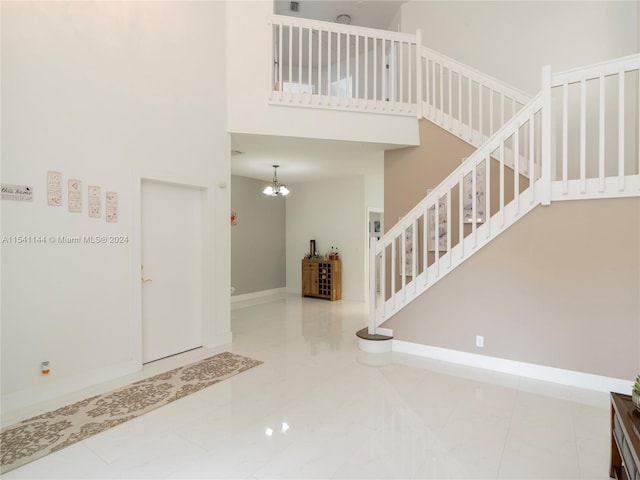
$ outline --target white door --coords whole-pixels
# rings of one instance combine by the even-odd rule
[[[144,180],[141,185],[142,287],[142,352],[143,364],[202,346],[203,284],[202,251],[202,190],[186,186]]]

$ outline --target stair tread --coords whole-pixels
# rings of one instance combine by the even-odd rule
[[[357,332],[356,335],[360,338],[367,340],[377,341],[390,340],[394,338],[391,336],[382,335],[378,334],[369,334],[368,332],[368,328],[366,327]]]

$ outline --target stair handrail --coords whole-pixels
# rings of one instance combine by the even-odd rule
[[[405,41],[409,41],[415,44],[416,40],[416,35],[407,33],[372,28],[318,20],[277,14],[270,15],[270,23],[281,24],[298,27],[326,30],[348,34],[360,33],[363,36],[372,36]]]
[[[485,142],[485,144],[477,149],[468,157],[424,197],[417,205],[407,212],[406,217],[410,217],[419,211],[421,206],[432,203],[430,200],[440,197],[450,189],[444,185],[451,185],[453,180],[471,173],[469,166],[475,163],[479,156],[481,161],[485,159],[487,154],[494,151],[499,145],[499,140],[504,138],[506,133],[509,132],[516,123],[521,124],[523,120],[529,119],[529,112],[535,107],[541,105],[542,97],[542,91],[535,96],[513,117]],[[402,221],[397,223],[376,242],[379,246],[388,236],[393,236],[400,228]],[[382,247],[377,246],[376,254]]]
[[[394,314],[409,303],[413,296],[419,294],[417,284],[418,278],[422,278],[424,286],[430,285],[440,280],[440,262],[448,260],[448,269],[458,265],[471,255],[464,256],[466,238],[462,226],[462,213],[459,214],[460,223],[458,249],[464,253],[460,258],[453,259],[451,225],[447,223],[447,246],[441,258],[438,237],[434,236],[435,268],[437,272],[430,280],[427,263],[427,243],[430,235],[427,212],[434,210],[435,223],[439,217],[440,198],[447,197],[447,212],[451,213],[451,191],[458,186],[461,200],[464,178],[470,174],[474,180],[479,165],[485,162],[485,169],[492,159],[499,161],[502,169],[508,168],[504,158],[504,147],[506,140],[512,137],[528,121],[533,135],[534,117],[542,111],[545,97],[541,91],[501,127],[479,148],[470,155],[431,191],[395,225],[378,240],[371,239],[369,264],[374,267],[370,272],[370,306],[368,330],[370,334],[382,333],[387,334],[393,333],[379,327],[390,315]],[[528,187],[522,190],[516,187],[514,198],[518,202],[525,193],[529,192],[529,201],[521,210],[525,212],[544,201],[544,192],[549,190],[550,177],[544,173],[541,162],[546,157],[542,151],[536,151],[537,156],[530,150],[528,166],[530,182]],[[417,272],[409,282],[405,283],[407,277],[404,273],[400,276],[403,283],[398,291],[402,293],[401,301],[396,301],[395,271],[396,267],[396,241],[400,239],[401,248],[400,257],[400,268],[404,270],[406,263],[405,243],[407,234],[413,235],[413,246],[417,245],[417,230],[420,217],[423,223],[422,258],[424,263],[419,273],[415,250],[412,256],[412,272]],[[498,214],[502,214],[501,230],[514,223],[505,221],[504,180],[500,184],[501,189],[499,210],[495,215],[490,217],[490,209],[486,209],[486,221],[481,227],[477,227],[476,206],[474,201],[473,208],[472,239],[473,251],[484,245],[492,232],[491,223]],[[380,308],[376,308],[376,260],[380,255],[382,263],[386,262],[385,250],[391,246],[391,281],[390,312],[386,315],[387,306],[385,277],[381,278],[382,303]],[[519,162],[514,162],[514,179],[519,179],[520,175]],[[479,239],[479,229],[483,229],[486,238]],[[545,128],[540,128],[537,136],[545,136]],[[413,290],[407,295],[408,284],[413,283]],[[490,171],[486,171],[487,187],[489,183]],[[534,142],[532,137],[530,148],[534,149]],[[434,230],[438,232],[438,226],[434,223]],[[460,203],[458,207],[461,213],[463,208]],[[487,198],[491,192],[486,191]],[[383,271],[386,266],[380,265]],[[496,151],[502,152],[496,155]]]
[[[541,92],[533,98],[513,117],[449,174],[396,224],[377,241],[374,237],[371,241],[369,265],[375,265],[370,274],[370,308],[368,329],[370,334],[382,333],[387,334],[392,333],[378,328],[387,318],[407,305],[413,297],[421,293],[417,281],[421,281],[423,287],[428,287],[441,279],[440,265],[445,264],[448,270],[456,267],[471,255],[466,250],[475,251],[488,242],[489,237],[514,222],[505,216],[506,206],[504,199],[504,179],[496,186],[500,192],[499,210],[491,216],[488,202],[491,189],[489,163],[497,158],[501,169],[512,169],[504,160],[504,144],[527,122],[534,129],[534,117],[541,113],[543,97]],[[470,174],[473,183],[479,169],[484,162],[486,204],[482,206],[486,216],[483,224],[478,226],[478,207],[473,203],[472,233],[466,236],[463,231],[464,219],[458,216],[459,238],[452,249],[452,222],[447,223],[446,247],[441,249],[438,241],[429,224],[429,211],[435,220],[439,218],[439,208],[446,208],[448,218],[452,218],[452,191],[457,187],[459,191],[459,202],[462,201],[462,191],[465,179]],[[515,215],[523,214],[543,201],[544,184],[550,180],[541,176],[540,158],[545,158],[536,142],[535,149],[528,157],[529,187],[521,189],[515,188],[514,200],[521,205]],[[379,273],[375,270],[376,258],[381,258],[381,269],[385,268],[386,248],[391,248],[390,298],[386,299],[386,276],[380,278],[382,297],[381,306],[376,307],[376,288],[372,288]],[[407,262],[405,240],[413,234],[412,245],[420,245],[418,233],[422,233],[422,249],[420,253],[413,251],[411,271],[416,275],[405,274],[404,269]],[[433,248],[435,259],[433,265],[427,266],[427,243],[433,234]],[[402,271],[400,288],[396,288],[396,271],[399,267]],[[519,162],[515,162],[514,180],[521,178]],[[396,243],[400,243],[400,254],[396,252]],[[419,221],[422,221],[422,231],[418,232]],[[423,264],[419,265],[416,259],[421,256]],[[428,272],[433,267],[437,273],[432,275]],[[433,230],[438,232],[438,224],[433,224]],[[446,198],[446,204],[440,206],[442,198]],[[396,267],[396,257],[399,257],[400,266]],[[458,211],[462,212],[462,204],[458,203]],[[533,139],[529,148],[534,148]],[[501,155],[492,155],[499,150]],[[463,253],[454,256],[454,251]],[[411,284],[413,289],[407,292]],[[500,214],[500,221],[496,220]]]
[[[424,57],[440,60],[441,63],[455,67],[455,71],[459,71],[475,80],[479,80],[486,86],[495,86],[497,90],[501,90],[507,93],[518,102],[525,105],[531,100],[532,96],[524,91],[513,86],[505,82],[485,73],[428,47],[422,46],[422,53]]]
[[[580,159],[580,191],[566,195],[566,151],[561,155],[551,135],[561,136],[555,141],[566,143],[566,125],[557,132],[552,129],[552,117],[561,113],[566,119],[566,107],[560,107],[552,102],[552,89],[562,87],[565,99],[567,84],[576,84],[583,89],[579,110],[585,111],[585,81],[598,79],[601,83],[600,98],[604,98],[604,77],[618,75],[617,86],[618,144],[623,146],[625,137],[624,121],[626,101],[624,95],[625,75],[633,71],[640,71],[640,53],[625,57],[552,74],[550,65],[542,68],[542,90],[507,122],[502,126],[378,240],[372,237],[370,247],[369,334],[393,335],[391,330],[377,327],[444,276],[440,271],[440,262],[446,262],[447,270],[455,268],[495,236],[538,205],[548,205],[551,201],[578,198],[598,198],[610,196],[640,196],[640,158],[631,157],[635,164],[635,170],[625,170],[623,151],[619,146],[614,159],[617,164],[617,174],[605,178],[602,147],[599,154],[601,166],[598,176],[585,176],[584,154]],[[490,217],[490,172],[486,172],[487,185],[484,223],[478,227],[477,207],[473,201],[472,233],[464,236],[462,194],[464,180],[469,174],[475,183],[477,169],[483,161],[487,169],[492,162],[488,160],[498,160],[501,169],[499,209]],[[427,247],[430,231],[428,214],[435,209],[434,230],[438,230],[438,210],[441,199],[446,197],[447,214],[451,219],[451,193],[457,186],[459,190],[459,241],[452,249],[451,222],[447,221],[447,245],[441,250],[436,236],[433,250]],[[505,205],[503,196],[504,182],[503,175],[506,165],[504,157],[508,138],[517,147],[509,153],[521,161],[513,161],[514,194],[509,203]],[[412,248],[418,245],[418,225],[422,220],[422,266],[416,262],[420,254],[412,249],[408,259],[406,242],[411,241]],[[522,170],[520,166],[524,157],[528,162],[527,187],[520,189],[518,185]],[[392,270],[388,276],[390,283],[390,298],[386,297],[386,249],[391,251],[390,263]],[[589,191],[584,187],[588,178],[600,183],[598,192]],[[562,158],[563,173],[557,172],[554,163],[555,150]],[[583,151],[585,139],[584,113],[581,113],[580,142]],[[381,274],[381,301],[378,308],[377,270],[378,260]],[[600,109],[599,114],[601,144],[604,136],[602,124],[606,115]],[[428,266],[427,251],[434,251],[435,260]],[[528,140],[521,150],[520,135],[528,135]],[[640,131],[635,137],[640,150]],[[395,283],[397,276],[402,283],[398,289]],[[396,259],[401,263],[396,274]],[[418,289],[418,279],[423,283]]]
[[[529,101],[531,96],[508,84],[427,47],[422,46],[420,53],[421,57],[419,63],[421,70],[419,77],[421,89],[418,95],[421,101],[417,108],[420,117],[427,119],[446,129],[473,146],[478,147]]]

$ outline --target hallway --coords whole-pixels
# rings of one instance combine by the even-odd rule
[[[285,294],[232,305],[233,344],[214,350],[197,350],[151,364],[141,373],[2,418],[4,425],[85,397],[223,351],[231,351],[265,362],[260,366],[2,476],[7,479],[73,479],[305,478],[393,478],[608,479],[609,443],[609,395],[399,354],[375,356],[358,351],[355,332],[364,326],[367,317],[362,303],[344,301],[330,302]]]

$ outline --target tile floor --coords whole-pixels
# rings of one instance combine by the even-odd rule
[[[389,479],[608,479],[609,443],[609,399],[606,393],[589,391],[394,353],[378,355],[358,351],[355,332],[365,324],[364,304],[346,301],[332,302],[285,295],[234,305],[232,312],[233,344],[212,350],[198,350],[148,365],[143,372],[2,418],[4,424],[78,399],[83,395],[108,390],[155,373],[227,350],[262,360],[265,364],[2,476],[6,479]]]

